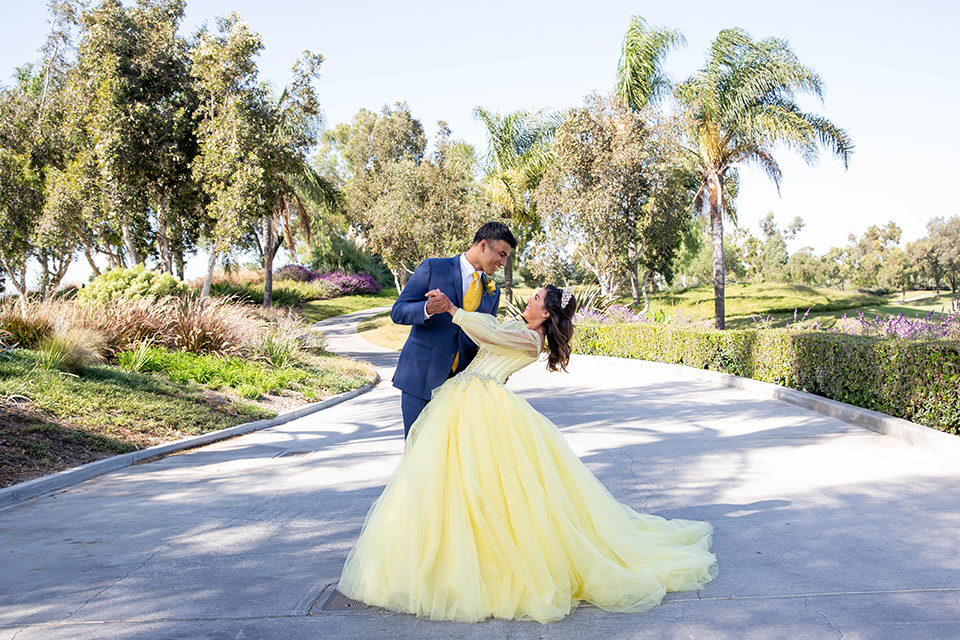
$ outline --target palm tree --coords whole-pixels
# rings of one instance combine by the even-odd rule
[[[672,85],[663,68],[663,60],[671,49],[686,44],[683,35],[678,31],[660,27],[651,28],[640,16],[633,16],[623,41],[621,56],[618,66],[615,95],[623,101],[631,111],[639,112],[649,105],[653,105],[670,93]],[[640,290],[638,271],[637,221],[634,217],[627,221],[632,230],[627,249],[633,304],[639,304]]]
[[[696,161],[702,179],[694,204],[698,212],[708,207],[712,240],[715,302],[715,327],[724,329],[724,288],[723,215],[732,213],[730,188],[736,186],[738,166],[754,165],[763,170],[779,189],[783,174],[772,153],[773,146],[782,145],[799,153],[809,165],[816,162],[820,146],[826,148],[848,165],[853,145],[847,133],[822,116],[802,111],[795,101],[796,93],[811,94],[823,100],[823,83],[815,71],[801,64],[784,39],[772,38],[755,41],[741,28],[722,30],[712,44],[706,65],[679,87],[677,92],[684,113],[686,134],[693,148],[688,149]]]
[[[501,216],[506,219],[519,231],[518,227],[531,232],[527,234],[520,232],[516,234],[522,238],[535,230],[537,222],[536,207],[532,195],[552,161],[551,141],[559,123],[559,116],[520,111],[502,116],[477,107],[473,114],[487,127],[488,151],[484,163],[483,186],[491,202],[501,210]],[[506,298],[512,303],[513,269],[513,255],[504,267]]]
[[[618,65],[616,95],[621,98],[632,111],[639,111],[649,104],[654,104],[671,93],[672,85],[662,67],[664,59],[671,49],[687,44],[684,37],[679,31],[658,27],[650,28],[642,17],[633,16],[623,41],[621,57]]]
[[[318,77],[322,56],[305,51],[293,68],[293,80],[282,92],[271,112],[273,127],[267,148],[272,157],[270,166],[274,187],[272,211],[262,217],[262,247],[265,280],[263,307],[272,306],[272,278],[273,260],[281,245],[285,242],[294,260],[296,256],[294,224],[309,238],[311,214],[320,210],[337,211],[342,203],[340,194],[333,184],[314,170],[307,161],[306,152],[316,141],[323,124],[323,116],[311,81]]]

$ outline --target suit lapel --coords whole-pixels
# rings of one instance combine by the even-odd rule
[[[462,273],[461,275],[460,257],[459,255],[452,257],[451,264],[451,270],[452,288],[455,293],[455,305],[460,308],[463,308]]]

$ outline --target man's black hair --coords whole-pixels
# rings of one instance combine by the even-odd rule
[[[514,250],[517,246],[518,242],[508,226],[500,222],[492,221],[486,223],[479,228],[476,233],[473,240],[474,245],[483,240],[491,241],[494,240],[499,240],[507,242]]]

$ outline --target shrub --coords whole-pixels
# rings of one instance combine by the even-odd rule
[[[371,253],[366,249],[357,245],[351,237],[342,237],[334,235],[330,239],[329,247],[324,249],[317,247],[312,251],[311,268],[314,272],[329,272],[338,271],[350,273],[366,273],[371,275],[383,286],[393,285],[394,280],[393,275],[379,256]]]
[[[318,279],[330,283],[335,286],[337,292],[334,297],[338,297],[346,295],[365,294],[376,294],[380,292],[382,287],[378,280],[366,272],[358,273],[348,273],[341,271],[332,271],[319,274]]]
[[[296,264],[289,264],[274,272],[274,281],[280,281],[289,280],[301,282],[308,282],[316,278],[315,272],[304,266]]]
[[[642,359],[715,370],[793,388],[909,420],[951,433],[960,433],[960,356],[960,340],[924,340],[914,341],[792,329],[742,330],[719,331],[642,322],[611,324],[581,322],[575,338],[575,350],[580,353]]]
[[[140,372],[144,371],[150,360],[150,350],[153,345],[151,340],[144,340],[137,345],[132,351],[123,351],[117,354],[117,365],[128,371],[135,372]]]
[[[82,303],[104,303],[114,300],[136,300],[143,299],[158,300],[168,296],[182,296],[189,292],[189,286],[169,274],[148,270],[141,264],[130,269],[116,268],[103,273],[77,292],[76,299]]]

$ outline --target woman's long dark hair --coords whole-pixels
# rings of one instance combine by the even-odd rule
[[[566,366],[569,361],[571,351],[570,342],[574,333],[573,318],[577,308],[577,300],[571,295],[565,307],[561,307],[562,297],[562,290],[551,284],[545,285],[544,306],[550,315],[542,326],[545,330],[548,352],[547,367],[549,371],[566,370]]]

